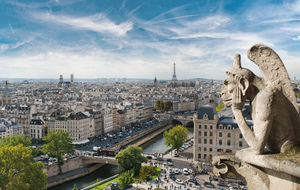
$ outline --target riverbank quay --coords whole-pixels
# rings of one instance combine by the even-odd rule
[[[136,141],[143,140],[142,138],[149,134],[167,127],[169,127],[170,124],[171,126],[171,121],[165,121],[159,125],[152,128],[134,136],[127,139],[110,147],[111,149],[115,150],[119,150],[123,148],[128,145],[135,143],[139,143]],[[153,138],[148,138],[148,140],[151,140]]]
[[[109,181],[118,177],[120,175],[118,174],[115,175],[110,177],[100,181],[101,182],[96,182],[98,183],[93,184],[81,189],[82,190],[89,190],[95,187],[103,184]]]
[[[47,189],[64,183],[75,179],[89,174],[95,171],[103,166],[105,164],[95,164],[95,165],[88,167],[80,168],[66,172],[66,173],[61,174],[50,177],[48,177]]]
[[[148,133],[149,134],[144,137],[146,138],[144,138],[133,144],[133,145],[138,146],[142,146],[142,145],[156,137],[165,131],[173,127],[174,126],[170,124],[150,134]]]

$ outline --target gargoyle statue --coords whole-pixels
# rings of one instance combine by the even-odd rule
[[[230,72],[226,72],[227,76],[222,87],[222,98],[225,106],[231,106],[237,123],[245,139],[249,146],[247,150],[251,151],[255,154],[274,153],[285,152],[292,149],[300,144],[300,118],[297,107],[295,94],[287,72],[279,56],[270,48],[260,44],[256,44],[248,52],[248,58],[254,62],[259,67],[263,75],[262,79],[249,70],[241,67],[240,56],[238,53],[235,57],[232,70]],[[253,132],[247,124],[242,114],[242,109],[246,100],[250,101],[253,123]]]

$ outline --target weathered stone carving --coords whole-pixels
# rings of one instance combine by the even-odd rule
[[[259,44],[253,46],[248,52],[248,58],[258,65],[263,75],[262,79],[249,70],[241,67],[240,56],[238,53],[235,57],[233,67],[230,72],[226,72],[227,77],[222,88],[222,98],[226,106],[231,106],[238,125],[245,139],[249,146],[247,150],[255,154],[274,153],[285,152],[290,151],[300,144],[300,119],[293,89],[287,72],[279,56],[270,48],[263,45]],[[242,109],[246,100],[249,100],[252,112],[253,126],[253,132],[247,124],[242,114]]]

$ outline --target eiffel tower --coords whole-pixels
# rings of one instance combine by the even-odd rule
[[[174,71],[172,79],[172,81],[177,81],[177,79],[175,71],[175,62],[174,64]]]

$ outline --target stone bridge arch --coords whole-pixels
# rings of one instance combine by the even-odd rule
[[[100,157],[86,156],[88,157],[83,157],[83,165],[99,164],[104,164],[102,165],[108,164],[113,165],[117,165],[117,162],[115,158],[113,157]]]
[[[175,115],[172,120],[172,124],[174,125],[178,124],[188,127],[193,127],[193,115]]]

